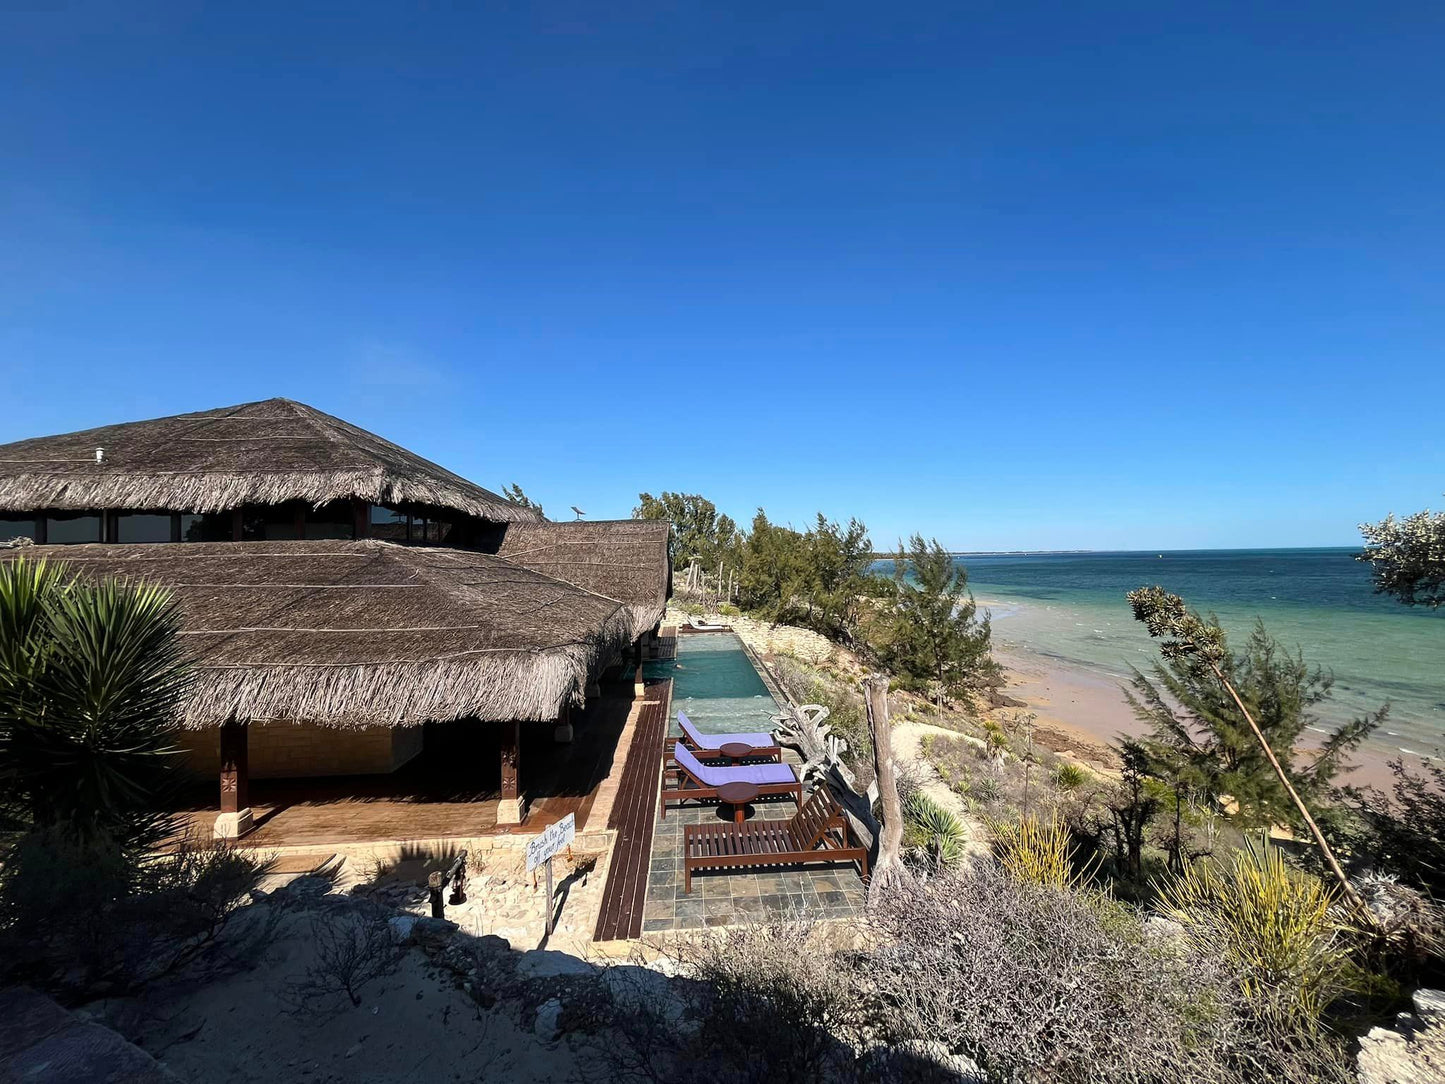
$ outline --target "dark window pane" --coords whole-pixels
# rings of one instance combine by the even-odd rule
[[[101,517],[97,515],[75,514],[76,515],[58,514],[47,517],[47,543],[52,544],[94,543],[101,541]]]
[[[117,518],[116,541],[120,543],[158,543],[171,541],[171,517],[168,513],[163,515],[143,514],[119,514]]]
[[[455,529],[453,524],[447,521],[439,520],[430,520],[428,524],[427,541],[433,544],[445,544],[451,539]]]
[[[281,505],[250,508],[246,509],[243,517],[242,540],[295,540],[298,536],[296,521],[298,507],[294,505]]]
[[[230,511],[218,513],[209,513],[201,515],[183,514],[181,518],[181,539],[187,542],[202,542],[231,541],[233,536],[233,516]]]
[[[37,523],[35,517],[17,518],[0,518],[0,542],[4,542],[17,537],[25,537],[33,540],[37,539]]]
[[[329,539],[339,539],[350,540],[354,538],[355,531],[352,507],[349,502],[331,502],[317,509],[308,509],[306,513],[305,538],[314,540]]]
[[[408,540],[408,513],[378,505],[371,505],[370,510],[370,537],[397,542],[404,542]]]

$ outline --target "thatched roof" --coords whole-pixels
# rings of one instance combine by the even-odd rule
[[[514,563],[626,604],[635,630],[639,632],[655,625],[663,616],[670,591],[671,571],[668,550],[669,525],[665,521],[622,520],[521,523],[508,524],[498,554]]]
[[[538,520],[540,516],[378,436],[301,403],[279,398],[242,405],[0,444],[0,511],[118,509],[217,512],[242,506],[300,500],[315,505],[353,497],[380,504],[412,504],[450,509],[497,522]],[[104,462],[96,463],[96,448],[104,448]]]
[[[340,726],[403,725],[460,718],[554,720],[566,704],[581,702],[589,678],[625,648],[634,633],[622,604],[487,554],[441,548],[414,547],[371,541],[39,546],[0,552],[0,560],[43,558],[66,563],[85,576],[116,575],[158,583],[171,588],[183,612],[185,639],[199,670],[199,684],[184,712],[184,726],[204,727],[234,719],[309,722]]]

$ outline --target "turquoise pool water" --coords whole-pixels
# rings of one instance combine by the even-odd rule
[[[678,635],[677,659],[645,663],[644,673],[649,677],[669,677],[673,679],[672,734],[677,735],[676,711],[682,710],[703,733],[718,733],[771,730],[771,716],[780,710],[749,658],[739,638],[732,632]]]

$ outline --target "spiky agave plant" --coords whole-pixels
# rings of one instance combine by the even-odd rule
[[[151,846],[168,828],[161,809],[175,778],[174,736],[178,710],[192,679],[179,641],[180,619],[168,592],[149,584],[110,579],[94,583],[70,578],[64,566],[21,559],[0,565],[0,792],[8,818],[16,828],[57,829],[90,837],[108,837],[126,849]]]
[[[1343,928],[1334,915],[1335,895],[1321,880],[1290,868],[1279,849],[1251,839],[1226,862],[1207,859],[1187,868],[1181,875],[1156,883],[1162,913],[1182,924],[1201,948],[1234,964],[1243,992],[1260,1012],[1297,1026],[1313,1026],[1348,974],[1348,949]]]
[[[904,802],[904,814],[906,819],[905,842],[925,855],[935,869],[942,870],[956,866],[963,858],[968,841],[968,832],[958,818],[923,791],[915,789]]]
[[[1083,882],[1082,874],[1074,868],[1072,860],[1072,843],[1068,829],[1056,816],[1045,819],[1027,817],[1014,821],[995,821],[988,824],[994,839],[994,853],[1001,867],[1011,876],[1021,881],[1058,888],[1074,887]]]

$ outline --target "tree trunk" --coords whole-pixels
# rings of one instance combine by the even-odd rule
[[[1229,693],[1246,720],[1253,734],[1274,770],[1280,782],[1300,813],[1346,898],[1369,926],[1378,929],[1379,925],[1373,914],[1350,882],[1325,838],[1301,797],[1295,789],[1265,736],[1234,687],[1217,664],[1210,660],[1209,665],[1218,679]]]
[[[903,832],[903,816],[894,768],[887,700],[888,678],[875,674],[863,682],[881,811],[878,853],[869,888],[868,905],[875,906],[888,893],[906,881],[907,875],[901,861],[901,848]]]

